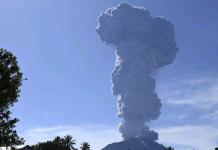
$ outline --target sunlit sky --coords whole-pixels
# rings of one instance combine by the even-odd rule
[[[10,50],[17,56],[21,69],[28,81],[24,81],[19,101],[13,108],[13,115],[21,120],[17,125],[18,133],[25,138],[27,145],[52,138],[57,135],[71,134],[77,141],[77,146],[84,141],[88,141],[92,146],[93,150],[98,150],[108,144],[121,139],[116,127],[120,120],[116,116],[116,97],[112,97],[110,81],[115,59],[114,49],[104,44],[99,38],[95,31],[97,24],[97,18],[101,12],[124,1],[120,0],[15,0],[0,0],[0,47]],[[163,16],[170,19],[175,26],[176,35],[179,51],[176,61],[172,64],[159,70],[156,74],[157,84],[157,91],[163,104],[161,117],[156,121],[152,122],[150,126],[159,132],[159,142],[167,145],[172,145],[177,149],[194,149],[203,150],[211,148],[218,144],[218,113],[217,109],[218,105],[218,35],[217,31],[218,23],[218,1],[212,0],[125,0],[132,4],[145,7],[150,11],[152,16]]]

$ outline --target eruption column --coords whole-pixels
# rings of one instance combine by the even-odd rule
[[[170,21],[161,17],[151,17],[149,11],[140,7],[135,7],[126,3],[122,3],[116,7],[109,9],[99,17],[99,24],[96,30],[100,37],[106,44],[113,45],[116,49],[116,58],[115,67],[112,76],[112,94],[118,97],[118,116],[123,118],[119,129],[124,139],[125,140],[130,138],[139,137],[147,138],[154,141],[158,139],[158,136],[156,132],[150,130],[146,124],[147,123],[158,118],[160,114],[161,102],[156,93],[155,92],[155,80],[152,76],[152,72],[156,71],[159,68],[172,63],[175,59],[178,49],[176,45],[175,38],[174,27]]]

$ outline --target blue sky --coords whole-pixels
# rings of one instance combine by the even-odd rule
[[[84,140],[90,141],[94,150],[98,149],[111,142],[120,140],[120,136],[116,129],[119,120],[116,116],[116,98],[111,95],[110,86],[111,88],[110,78],[115,59],[114,50],[101,42],[95,31],[98,15],[109,7],[117,5],[121,0],[55,0],[37,0],[32,1],[24,0],[5,1],[0,0],[0,16],[1,20],[0,29],[0,47],[10,50],[17,56],[24,75],[28,80],[23,83],[20,100],[13,109],[13,115],[21,120],[17,126],[18,132],[26,138],[27,143],[33,143],[40,140],[45,140],[55,136],[70,133],[78,140],[78,144]],[[175,25],[177,43],[180,50],[175,63],[160,70],[156,73],[157,85],[157,91],[162,100],[162,115],[158,120],[151,123],[152,128],[156,129],[160,134],[160,142],[168,145],[172,145],[178,149],[208,149],[218,144],[218,112],[216,108],[218,104],[218,50],[218,36],[217,32],[218,20],[217,0],[200,0],[196,1],[184,0],[126,0],[126,2],[136,5],[145,7],[150,10],[152,16],[163,16],[170,19]]]

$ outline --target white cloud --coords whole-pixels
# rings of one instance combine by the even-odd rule
[[[218,128],[215,126],[210,125],[198,126],[191,126],[187,125],[185,126],[176,126],[172,127],[164,128],[157,129],[157,130],[159,134],[159,142],[169,146],[171,145],[175,147],[176,149],[177,150],[184,150],[184,148],[200,150],[206,150],[213,149],[217,146],[218,132]]]
[[[162,84],[158,91],[159,94],[165,105],[170,105],[174,106],[187,105],[200,113],[202,118],[205,118],[213,120],[217,120],[218,118],[217,114],[218,114],[217,110],[218,104],[218,74],[216,73],[210,73],[212,74],[208,74],[194,75],[196,76],[180,79],[175,79],[167,83]]]
[[[218,73],[204,73],[198,74],[180,79],[173,79],[166,83],[159,84],[160,86],[158,92],[162,100],[164,106],[167,106],[168,109],[171,109],[171,113],[167,115],[168,112],[165,112],[165,117],[174,116],[167,121],[173,121],[175,124],[175,120],[177,120],[177,126],[173,126],[169,122],[169,126],[165,128],[160,128],[165,124],[159,124],[160,129],[157,129],[160,137],[160,142],[166,145],[172,145],[176,147],[176,150],[193,149],[199,150],[214,149],[218,144],[218,123],[217,125],[218,117],[218,110],[217,112],[218,104]],[[185,117],[179,122],[178,116],[181,115]],[[166,118],[162,118],[163,121]]]
[[[121,137],[115,127],[111,127],[100,125],[80,126],[79,126],[57,125],[59,126],[49,127],[40,127],[28,130],[22,135],[25,139],[26,140],[26,144],[34,144],[41,141],[51,140],[52,139],[56,136],[64,136],[68,134],[73,136],[74,139],[76,139],[77,147],[79,147],[82,142],[86,141],[90,143],[93,150],[99,150],[104,147],[109,143],[116,142],[121,140]]]
[[[178,96],[184,101],[190,101],[191,104],[202,105],[200,106],[204,107],[203,104],[213,105],[218,103],[218,75],[214,76],[215,75],[210,75],[206,76],[204,75],[200,75],[202,76],[195,77],[188,79],[183,79],[182,81],[178,82],[173,82],[175,83],[174,87],[177,86],[180,90],[180,92]],[[186,95],[186,99],[183,99],[184,96],[182,95]]]

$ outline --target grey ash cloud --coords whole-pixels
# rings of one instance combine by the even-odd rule
[[[112,74],[112,94],[118,97],[118,116],[122,118],[122,121],[119,129],[124,139],[125,140],[136,137],[144,137],[155,141],[159,138],[156,132],[149,130],[147,123],[158,118],[160,114],[161,105],[161,101],[158,97],[157,93],[155,93],[155,80],[151,73],[162,67],[170,64],[175,60],[178,49],[176,45],[175,39],[174,26],[170,21],[162,17],[151,17],[149,11],[144,8],[136,7],[126,3],[122,3],[115,7],[109,9],[105,12],[101,14],[98,20],[99,24],[96,30],[102,41],[109,45],[113,45],[116,50],[116,60],[114,70]]]

